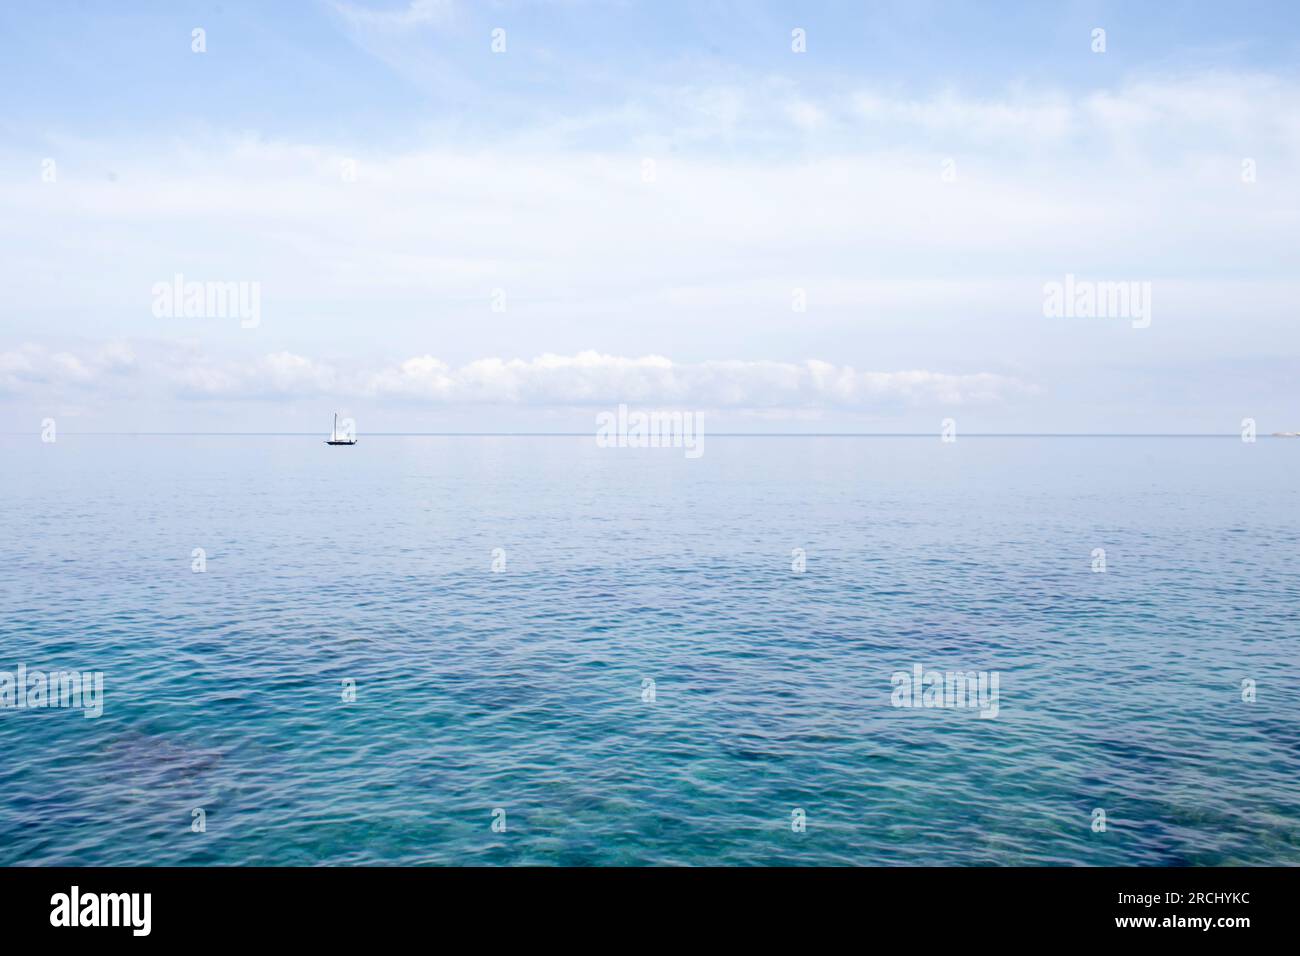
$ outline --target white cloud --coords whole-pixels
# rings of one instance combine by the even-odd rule
[[[1006,137],[1041,139],[1060,138],[1070,131],[1077,115],[1077,107],[1060,94],[1021,95],[1000,99],[977,99],[963,96],[953,91],[945,91],[925,98],[908,99],[867,91],[856,94],[852,99],[853,110],[860,119],[872,122],[887,122],[917,127],[929,133],[967,139],[988,141]]]
[[[173,368],[162,370],[162,378],[175,392],[185,397],[247,399],[325,395],[336,389],[337,377],[333,368],[289,352],[278,352],[247,361],[230,361],[219,363],[203,360],[193,360]]]
[[[560,407],[627,402],[709,408],[871,408],[895,402],[941,402],[947,404],[995,402],[1034,391],[1031,386],[1012,378],[987,373],[951,374],[929,371],[863,372],[813,359],[801,363],[728,360],[678,364],[663,356],[622,357],[587,351],[570,356],[546,354],[530,359],[483,358],[455,367],[430,355],[416,356],[391,366],[337,377],[334,371],[297,356],[281,356],[273,368],[262,359],[244,374],[229,377],[240,388],[256,389],[256,383],[271,378],[278,390],[290,390],[274,373],[292,363],[296,374],[291,385],[309,394],[326,392],[332,387],[347,396],[455,404],[495,404]]]
[[[286,351],[244,360],[211,361],[175,347],[152,348],[149,362],[133,362],[132,389],[153,389],[190,399],[265,400],[324,397],[394,400],[413,404],[506,405],[551,408],[628,403],[699,408],[815,410],[832,408],[873,409],[900,403],[939,403],[950,405],[997,402],[1035,392],[1034,386],[1013,378],[989,373],[957,374],[920,370],[864,371],[819,360],[796,362],[728,360],[678,363],[659,355],[625,357],[586,351],[571,355],[544,354],[532,359],[482,358],[455,367],[429,354],[374,368],[341,368]],[[69,352],[50,353],[33,345],[0,354],[0,386],[62,399],[87,390],[112,397],[124,384],[111,357],[125,346],[114,345],[85,360]]]
[[[826,111],[808,99],[795,98],[788,101],[785,105],[786,114],[792,123],[805,130],[813,130],[818,129],[825,125],[827,118]]]
[[[1016,90],[997,97],[974,97],[951,89],[913,98],[876,90],[860,90],[850,96],[847,115],[862,124],[887,127],[892,138],[922,138],[956,147],[970,146],[1009,153],[1067,149],[1091,162],[1140,160],[1149,165],[1179,165],[1192,156],[1228,151],[1280,149],[1293,154],[1300,146],[1300,87],[1294,80],[1261,73],[1210,72],[1172,76],[1135,76],[1118,85],[1074,94],[1048,89]]]
[[[0,352],[0,392],[16,392],[31,383],[41,381],[35,369],[38,361],[34,347],[26,346],[15,350]]]
[[[29,343],[0,352],[0,393],[15,394],[42,388],[56,390],[109,383],[120,380],[120,376],[134,369],[136,360],[134,352],[129,345],[121,342],[109,342],[93,348],[79,356],[68,351],[52,351],[40,345]]]

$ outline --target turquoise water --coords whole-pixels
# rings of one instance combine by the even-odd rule
[[[0,668],[102,670],[105,713],[95,720],[68,710],[0,710],[0,864],[1300,864],[1300,547],[1299,441],[1202,438],[761,438],[709,436],[697,461],[674,449],[598,449],[591,437],[364,437],[356,448],[328,448],[315,436],[80,436],[61,433],[56,445],[25,436],[0,437]],[[914,667],[998,672],[999,712],[891,707],[891,675]],[[206,572],[192,572],[192,549],[206,549]],[[806,549],[806,571],[792,571],[792,548]],[[1091,571],[1097,547],[1106,549],[1107,572]],[[1105,810],[1106,832],[1093,832],[1093,810]],[[195,808],[206,813],[206,832],[192,832]],[[1257,699],[1242,701],[1242,680],[1254,680]],[[492,830],[495,808],[505,810],[505,833]],[[792,830],[793,810],[805,811],[806,831]]]

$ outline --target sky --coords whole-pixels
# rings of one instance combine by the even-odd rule
[[[1264,432],[1299,429],[1300,12],[1290,3],[870,3],[385,0],[159,3],[4,3],[0,21],[0,432],[37,432],[48,417],[63,431],[327,431],[336,410],[366,431],[593,431],[596,414],[619,405],[696,411],[708,430],[743,432],[935,432],[951,417],[961,432],[1237,433],[1247,416]],[[1134,299],[1107,315],[1048,315],[1047,288],[1123,283]],[[239,290],[247,309],[184,308],[184,283]],[[162,300],[179,280],[182,302]]]

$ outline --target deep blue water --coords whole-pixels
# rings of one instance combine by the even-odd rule
[[[356,448],[327,448],[318,437],[61,436],[55,445],[25,436],[0,437],[0,668],[103,670],[105,714],[94,720],[68,710],[0,710],[0,864],[1300,864],[1300,440],[1115,438],[706,438],[704,457],[687,461],[680,450],[599,449],[590,437],[365,437]],[[999,672],[1000,713],[891,707],[891,674],[913,667]],[[207,572],[191,572],[191,551],[206,549]],[[806,549],[806,572],[792,572],[791,549]],[[1107,573],[1091,571],[1096,547],[1106,549]],[[191,832],[193,809],[205,810],[207,832]],[[493,808],[505,809],[506,832],[492,831]],[[806,812],[806,832],[791,830],[793,809]],[[1257,700],[1242,701],[1242,680],[1255,680]],[[343,681],[356,681],[356,702],[342,701]],[[493,548],[505,549],[505,569],[493,573]],[[1091,827],[1096,808],[1106,811],[1106,832]]]

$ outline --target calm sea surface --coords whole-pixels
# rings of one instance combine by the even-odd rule
[[[84,436],[62,433],[54,445],[29,437],[0,437],[0,671],[73,669],[104,672],[104,716],[91,720],[72,710],[0,709],[0,864],[1300,864],[1300,440],[1217,438],[755,438],[708,436],[697,461],[676,450],[599,449],[591,437],[364,437],[355,448],[328,448],[318,437]],[[998,672],[1000,712],[891,706],[891,675],[914,668]],[[1093,549],[1105,548],[1106,573],[1093,572]],[[194,548],[206,551],[206,572],[192,572]],[[806,552],[806,571],[792,571],[794,548]]]

